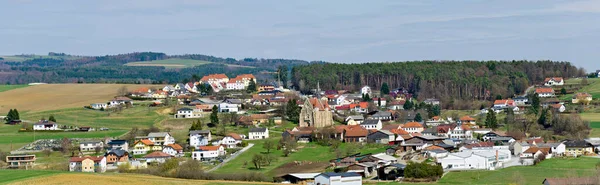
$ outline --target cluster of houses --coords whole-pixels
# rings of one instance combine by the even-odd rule
[[[104,110],[114,108],[116,108],[120,106],[124,106],[124,107],[133,105],[133,100],[130,98],[122,96],[118,96],[113,99],[112,99],[105,103],[94,103],[90,104],[90,108],[98,110]]]
[[[73,127],[67,128],[67,126],[65,125],[59,125],[58,123],[48,120],[39,120],[39,121],[33,124],[32,129],[35,131],[74,131],[87,132],[96,131],[96,128],[91,127],[87,126]],[[108,130],[108,128],[100,128],[98,129],[102,131],[104,130]]]

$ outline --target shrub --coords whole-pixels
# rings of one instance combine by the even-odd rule
[[[418,163],[410,162],[409,162],[406,167],[404,173],[405,177],[409,178],[426,179],[426,178],[433,179],[437,179],[442,176],[443,172],[443,168],[439,165],[431,165],[425,162]]]

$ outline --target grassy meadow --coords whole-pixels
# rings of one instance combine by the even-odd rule
[[[18,62],[22,62],[26,60],[37,59],[47,59],[45,58],[60,59],[69,60],[81,58],[82,57],[74,56],[57,56],[39,55],[18,55],[20,56],[14,55],[10,55],[12,56],[0,56],[0,57],[4,59],[4,61]]]
[[[186,59],[170,58],[172,59],[158,60],[149,61],[137,62],[131,62],[124,65],[131,66],[162,66],[168,68],[181,68],[192,67],[200,65],[211,63],[211,62],[199,60]]]
[[[600,97],[600,78],[588,78],[588,85],[585,86],[575,92],[575,93],[580,92],[586,92],[591,94],[594,99],[599,99]],[[582,80],[581,78],[570,78],[572,79],[568,79],[565,81],[565,85],[574,84],[580,84]],[[567,94],[565,95],[560,97],[561,100],[571,100],[574,94]],[[561,92],[557,92],[558,95]]]
[[[11,90],[21,88],[27,87],[30,85],[0,85],[0,92],[8,91]]]
[[[41,178],[58,174],[64,173],[66,172],[58,171],[54,171],[32,170],[6,170],[0,169],[0,180],[0,184],[7,184],[11,182],[20,181],[32,178]]]

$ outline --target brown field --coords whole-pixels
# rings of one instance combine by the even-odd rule
[[[161,67],[182,68],[186,67],[185,65],[179,64],[161,64],[145,63],[130,63],[126,65],[129,66],[152,66],[156,67],[156,66]]]
[[[220,181],[216,180],[214,181],[194,180],[167,178],[155,176],[131,174],[84,174],[79,173],[75,174],[62,174],[31,179],[18,182],[10,183],[12,185],[44,184],[49,185],[78,185],[82,184],[89,185],[115,185],[119,184],[138,185],[153,185],[176,184],[214,185],[223,184],[274,184],[272,183],[245,182],[227,181]]]
[[[124,86],[131,91],[141,87],[151,87],[162,88],[162,85],[144,85],[122,84],[47,84],[43,85],[39,85],[26,87],[3,92],[0,92],[0,111],[16,108],[20,111],[31,111],[33,112],[86,106],[92,103],[106,102],[112,98],[117,94],[118,89]]]

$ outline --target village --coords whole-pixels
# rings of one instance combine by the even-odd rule
[[[330,164],[327,168],[308,172],[280,174],[273,178],[275,182],[294,183],[334,184],[333,181],[341,181],[345,184],[359,184],[363,182],[400,181],[404,179],[438,179],[444,172],[471,170],[496,170],[513,166],[535,165],[549,158],[575,158],[583,156],[598,156],[600,138],[554,140],[534,135],[515,135],[491,125],[479,117],[493,115],[523,114],[531,108],[533,101],[557,114],[567,111],[567,105],[586,105],[593,101],[591,94],[578,92],[567,103],[556,98],[556,89],[564,85],[564,79],[559,77],[548,77],[543,84],[532,86],[531,93],[511,98],[497,98],[492,104],[471,115],[442,114],[441,105],[445,103],[434,97],[427,97],[420,102],[404,89],[390,89],[386,83],[380,92],[365,86],[355,93],[342,90],[321,90],[318,85],[310,95],[284,88],[276,83],[259,84],[253,74],[242,74],[230,79],[224,74],[213,74],[202,77],[198,82],[179,83],[158,88],[141,88],[126,92],[109,100],[82,106],[90,111],[119,112],[145,102],[144,106],[171,108],[170,120],[193,120],[193,124],[186,133],[186,138],[177,138],[172,134],[173,130],[153,130],[130,137],[108,137],[96,140],[81,140],[74,138],[52,141],[41,140],[40,143],[55,142],[41,147],[24,147],[6,158],[10,168],[31,168],[36,165],[36,153],[71,145],[77,149],[68,160],[68,170],[72,172],[84,172],[105,173],[126,168],[132,170],[149,168],[176,158],[200,161],[215,170],[238,156],[249,155],[247,151],[254,146],[256,141],[280,138],[276,147],[261,143],[267,151],[272,149],[283,150],[285,155],[296,151],[299,144],[319,143],[332,148],[340,143],[375,146],[377,153],[350,153],[336,152],[336,158],[327,159]],[[20,132],[102,132],[109,129],[92,125],[75,127],[64,125],[52,118],[40,120],[28,127],[24,127]],[[431,166],[435,172],[422,176],[408,175],[415,164]],[[225,130],[224,123],[219,124],[219,120],[230,120],[236,129]],[[253,159],[252,163],[259,169],[261,164],[268,163],[268,159]],[[19,119],[11,119],[8,123],[15,125],[27,125]]]

